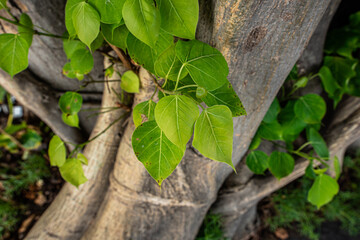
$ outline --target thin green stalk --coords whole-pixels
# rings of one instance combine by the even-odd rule
[[[7,122],[7,127],[10,127],[12,125],[13,121],[13,104],[11,100],[11,96],[9,94],[5,95],[7,96],[7,100],[9,109],[9,114]]]

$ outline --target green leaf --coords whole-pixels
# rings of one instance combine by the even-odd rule
[[[281,124],[282,130],[283,139],[288,142],[292,142],[296,140],[301,132],[304,130],[307,125],[306,123],[296,116],[294,110],[294,106],[296,101],[290,100],[286,105],[280,112],[278,116],[279,123]]]
[[[0,0],[0,9],[1,9],[7,8],[7,4],[6,6],[7,0]]]
[[[329,158],[329,151],[325,141],[324,140],[320,134],[314,128],[310,128],[308,132],[307,130],[307,138],[313,147],[315,151],[319,156],[320,157],[326,160],[330,159]]]
[[[34,31],[33,28],[33,24],[31,19],[27,14],[23,13],[20,17],[19,23],[27,27],[19,26],[18,29],[19,35],[24,38],[27,42],[29,47],[31,46],[33,38]]]
[[[314,162],[310,161],[308,166],[307,167],[305,171],[305,175],[306,177],[311,179],[315,179],[317,176],[313,168],[313,163]]]
[[[261,138],[269,140],[283,140],[283,136],[282,138],[283,133],[281,125],[277,122],[279,121],[274,121],[270,123],[261,123],[261,124],[258,129],[258,132],[257,132]]]
[[[194,134],[193,145],[198,151],[206,157],[216,161],[223,162],[228,164],[235,170],[234,166],[232,162],[233,138],[233,124],[232,115],[230,109],[225,106],[217,105],[206,109],[201,113],[195,124]]]
[[[56,166],[60,167],[65,163],[66,159],[66,149],[63,141],[56,135],[54,135],[51,140],[49,144],[49,147],[48,152],[51,166]]]
[[[356,76],[355,68],[357,64],[356,60],[341,58],[343,57],[338,57],[326,56],[324,59],[324,65],[328,67],[331,71],[333,75],[333,76],[339,84],[340,86],[345,87],[346,87],[349,81],[352,77]]]
[[[82,164],[87,165],[88,165],[88,159],[85,157],[86,156],[81,153],[78,153],[77,156],[77,158]]]
[[[135,127],[137,127],[141,125],[143,123],[147,121],[150,121],[155,120],[154,110],[156,105],[156,103],[151,100],[137,104],[134,108],[133,111],[133,119]]]
[[[181,95],[173,95],[162,98],[158,103],[155,108],[155,119],[158,125],[170,141],[180,148],[184,148],[186,144],[189,140],[192,135],[193,131],[193,127],[195,122],[199,115],[199,109],[195,102],[189,98],[185,96]]]
[[[76,36],[76,31],[74,27],[73,20],[73,12],[75,8],[78,3],[85,2],[85,0],[67,0],[67,2],[65,8],[65,24],[70,38],[72,38]]]
[[[145,44],[139,40],[131,34],[128,35],[127,40],[127,45],[129,54],[132,59],[139,64],[144,66],[149,72],[155,73],[154,64],[159,54],[160,54],[173,44],[173,40],[172,36],[168,34],[161,30],[160,35],[158,40],[154,49]]]
[[[71,59],[76,51],[79,50],[87,50],[86,45],[80,41],[78,40],[68,39],[64,39],[63,42],[63,46],[65,54],[66,54],[68,59]]]
[[[104,39],[103,35],[100,33],[99,33],[96,39],[91,43],[90,48],[92,52],[96,51],[98,49],[103,45]]]
[[[67,92],[61,96],[59,100],[59,106],[62,112],[68,114],[72,115],[77,113],[80,111],[82,104],[83,100],[81,95],[75,92]]]
[[[342,96],[342,89],[333,76],[329,68],[325,66],[323,66],[319,71],[319,76],[322,82],[323,86],[325,90],[328,94],[330,98],[334,99],[335,102],[339,102],[341,100]]]
[[[166,79],[174,80],[174,81],[183,79],[183,78],[189,73],[185,70],[180,71],[182,67],[182,63],[180,61],[177,57],[175,51],[175,45],[173,44],[168,48],[161,54],[159,56],[155,62],[155,72],[157,75]]]
[[[276,120],[281,108],[279,102],[277,98],[275,98],[267,112],[263,120],[263,122],[268,123],[270,123]]]
[[[7,93],[5,89],[1,86],[0,87],[0,104],[3,104],[4,102],[5,97]]]
[[[21,137],[20,141],[25,148],[31,150],[39,148],[41,144],[42,140],[42,138],[36,131],[32,130],[27,130],[27,132]]]
[[[226,61],[222,54],[216,49],[206,44],[196,40],[186,42],[179,40],[176,45],[176,54],[180,60],[183,64],[183,68],[187,70],[194,81],[200,86],[205,88],[209,91],[212,91],[224,85],[227,81],[227,76],[229,72],[229,69]]]
[[[71,78],[77,78],[77,75],[73,69],[70,62],[68,62],[63,66],[63,70],[62,72],[66,77]]]
[[[319,208],[324,205],[330,202],[333,198],[338,192],[339,191],[339,187],[338,183],[334,179],[329,176],[324,174],[320,174],[320,175],[316,177],[315,181],[309,191],[308,196],[308,201],[315,205]]]
[[[269,165],[269,169],[272,174],[278,179],[280,180],[282,178],[287,176],[292,172],[294,168],[295,162],[292,156],[286,153],[282,152],[274,151],[270,156]]]
[[[249,150],[253,150],[257,149],[260,145],[262,140],[259,134],[257,133],[256,133],[252,140],[252,141],[249,147]]]
[[[198,21],[199,13],[199,4],[197,0],[189,0],[185,1],[181,0],[159,0],[158,2],[161,15],[161,25],[164,29],[166,31],[178,37],[188,39],[195,39],[195,34]]]
[[[202,87],[197,87],[196,92],[196,97],[199,99],[201,99],[207,96],[208,91],[204,88]]]
[[[307,84],[309,80],[309,78],[305,76],[301,77],[300,79],[296,80],[296,82],[294,84],[294,89],[297,89],[306,87]]]
[[[82,184],[89,180],[85,177],[81,161],[77,159],[73,158],[70,158],[66,160],[66,161],[60,168],[59,166],[60,173],[64,180],[65,180],[70,183],[76,187],[78,187]]]
[[[12,77],[16,74],[24,70],[28,67],[28,54],[29,46],[25,38],[18,35],[12,34],[0,34],[0,67]]]
[[[89,4],[85,2],[80,2],[74,7],[72,17],[73,21],[73,25],[80,40],[86,44],[89,48],[91,48],[91,44],[97,37],[99,33],[100,29],[100,17],[97,11]]]
[[[62,113],[62,119],[64,123],[72,127],[76,127],[79,128],[79,119],[77,114],[69,115],[71,114]]]
[[[335,155],[333,164],[335,175],[336,182],[339,178],[341,173],[341,169],[340,162],[337,156],[336,157]]]
[[[319,95],[313,94],[308,94],[299,98],[296,102],[294,107],[294,111],[297,117],[302,120],[306,123],[311,124],[313,124],[321,122],[321,121],[324,116],[326,112],[326,104],[324,100]]]
[[[269,158],[267,154],[261,151],[251,151],[249,155],[248,155],[246,159],[246,163],[249,169],[256,174],[263,174],[266,169],[268,168],[268,164]]]
[[[129,34],[129,31],[125,25],[111,24],[112,25],[102,23],[101,25],[102,33],[105,39],[111,44],[120,48],[124,50],[127,48],[127,38]]]
[[[72,69],[75,73],[86,74],[90,73],[94,66],[94,60],[92,55],[89,50],[85,49],[77,49],[73,54],[71,60],[71,67]]]
[[[117,24],[121,22],[122,18],[122,11],[125,0],[89,0],[89,3],[95,7],[99,12],[101,17],[101,22],[109,24]]]
[[[216,105],[224,105],[228,107],[231,111],[233,117],[241,116],[247,114],[245,109],[241,101],[234,90],[230,82],[227,82],[221,87],[215,90],[211,91],[209,91],[207,95],[203,98],[202,99],[206,104],[206,105],[210,107]]]
[[[155,48],[159,36],[161,20],[160,12],[155,6],[153,0],[126,0],[126,1],[123,7],[123,17],[126,25],[130,32],[137,38],[149,46]]]
[[[125,72],[121,77],[121,85],[120,85],[123,90],[129,93],[137,93],[139,92],[140,82],[139,78],[137,75],[137,74],[130,70],[130,71]]]
[[[142,162],[146,169],[152,177],[153,179],[157,181],[159,185],[174,171],[176,167],[180,162],[184,154],[185,150],[178,147],[171,142],[165,135],[158,126],[155,121],[150,121],[144,123],[137,128],[134,132],[132,138],[132,144],[135,154],[141,163]]]

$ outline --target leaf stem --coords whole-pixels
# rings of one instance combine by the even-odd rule
[[[113,45],[106,40],[105,40],[114,51],[121,61],[123,63],[124,67],[128,69],[128,70],[132,70],[132,66],[131,64],[126,57],[123,51],[117,47]]]
[[[192,87],[198,87],[198,85],[185,85],[185,86],[178,88],[177,91],[181,91],[180,90]]]

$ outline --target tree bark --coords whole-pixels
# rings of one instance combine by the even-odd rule
[[[327,7],[329,1],[262,1],[213,1],[206,6],[210,12],[204,10],[205,2],[201,1],[202,13],[207,12],[206,16],[200,16],[206,23],[201,22],[199,29],[198,36],[201,40],[206,40],[221,51],[229,63],[230,69],[229,79],[240,96],[249,114],[245,117],[237,118],[234,122],[235,129],[233,161],[236,165],[246,151],[251,139],[268,108],[283,82],[298,58],[316,27]],[[134,128],[131,123],[126,130],[119,149],[118,154],[107,195],[95,220],[84,235],[83,239],[96,239],[100,238],[117,239],[194,239],[204,216],[216,197],[218,189],[232,170],[223,164],[207,160],[189,146],[183,160],[172,175],[163,184],[161,191],[136,159],[131,147],[131,134]]]

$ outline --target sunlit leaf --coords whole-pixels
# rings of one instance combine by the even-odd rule
[[[123,90],[130,93],[137,93],[139,92],[140,82],[139,78],[137,75],[137,74],[130,70],[130,71],[125,72],[121,77],[121,85],[120,85]]]
[[[62,119],[64,123],[72,127],[77,127],[78,129],[79,125],[79,119],[77,114],[69,115],[71,114],[62,113]]]
[[[59,100],[59,106],[62,112],[68,114],[75,114],[79,112],[81,108],[83,100],[81,95],[75,92],[67,92],[61,96]]]
[[[323,174],[320,174],[320,175],[316,177],[315,181],[309,191],[308,196],[308,201],[315,205],[319,208],[324,205],[330,202],[333,198],[338,192],[339,190],[339,186],[336,180],[327,175]]]
[[[66,160],[66,161],[60,168],[59,166],[60,173],[64,180],[65,180],[73,185],[77,187],[89,180],[85,177],[81,161],[77,159],[73,158],[70,158]]]
[[[76,31],[74,27],[73,20],[73,12],[75,7],[78,3],[85,2],[84,0],[67,0],[67,2],[65,8],[65,24],[70,37],[71,38],[75,37],[76,35]]]
[[[137,127],[143,123],[143,122],[155,120],[154,110],[155,110],[156,103],[151,100],[150,100],[143,102],[136,105],[133,110],[133,119],[135,127]]]
[[[100,14],[101,18],[101,22],[109,24],[113,24],[120,23],[120,22],[122,18],[122,9],[125,2],[125,0],[89,0],[89,3],[95,7],[98,11]]]
[[[51,140],[49,144],[49,147],[48,152],[51,166],[56,166],[60,167],[61,166],[65,163],[66,159],[66,149],[63,141],[56,135],[54,135]]]

